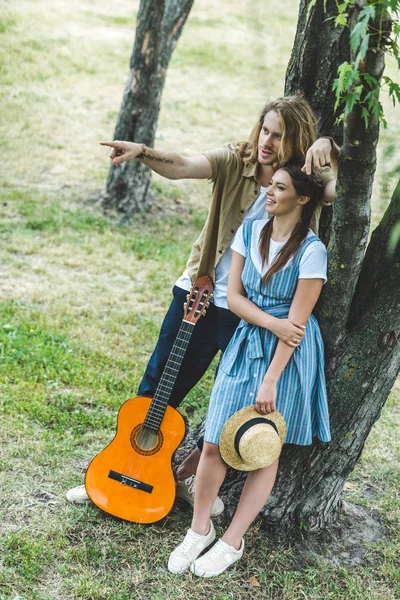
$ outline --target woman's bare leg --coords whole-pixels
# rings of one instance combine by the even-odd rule
[[[218,445],[206,442],[205,441],[196,475],[194,506],[194,511],[191,528],[197,533],[204,535],[208,533],[210,525],[210,517],[212,506],[225,477],[227,468],[220,454]]]
[[[276,477],[278,465],[278,459],[272,465],[249,473],[242,491],[238,506],[234,516],[228,528],[222,538],[223,541],[237,549],[240,548],[242,538],[249,527],[264,506],[272,490]]]

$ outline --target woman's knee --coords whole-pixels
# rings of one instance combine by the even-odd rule
[[[214,444],[209,442],[204,441],[203,445],[202,454],[206,458],[214,458],[216,457],[221,458],[221,457],[218,444]]]

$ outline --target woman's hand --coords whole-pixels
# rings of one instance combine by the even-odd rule
[[[276,381],[269,379],[266,377],[263,382],[259,390],[257,395],[255,407],[257,411],[261,414],[268,414],[276,410]]]
[[[132,142],[120,141],[117,140],[112,142],[100,142],[100,145],[105,146],[111,147],[111,152],[110,150],[109,156],[115,166],[117,166],[122,163],[129,160],[133,159],[142,154],[144,145]]]
[[[284,319],[274,318],[273,324],[269,329],[270,331],[289,346],[295,348],[299,345],[305,334],[305,327],[299,323],[289,319]]]

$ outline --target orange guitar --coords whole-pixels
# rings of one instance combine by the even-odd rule
[[[127,400],[119,410],[116,435],[111,443],[91,461],[86,474],[85,487],[90,498],[99,508],[112,515],[129,521],[141,523],[152,523],[160,520],[168,514],[174,503],[176,492],[172,466],[172,456],[185,436],[185,423],[182,415],[168,404],[171,393],[196,322],[205,312],[212,294],[213,285],[210,277],[204,276],[195,281],[184,307],[184,317],[153,399],[145,397],[137,397]]]

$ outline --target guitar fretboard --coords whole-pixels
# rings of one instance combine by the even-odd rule
[[[168,359],[155,393],[144,422],[144,427],[156,433],[158,432],[160,426],[178,374],[185,354],[192,334],[195,323],[183,320]]]

